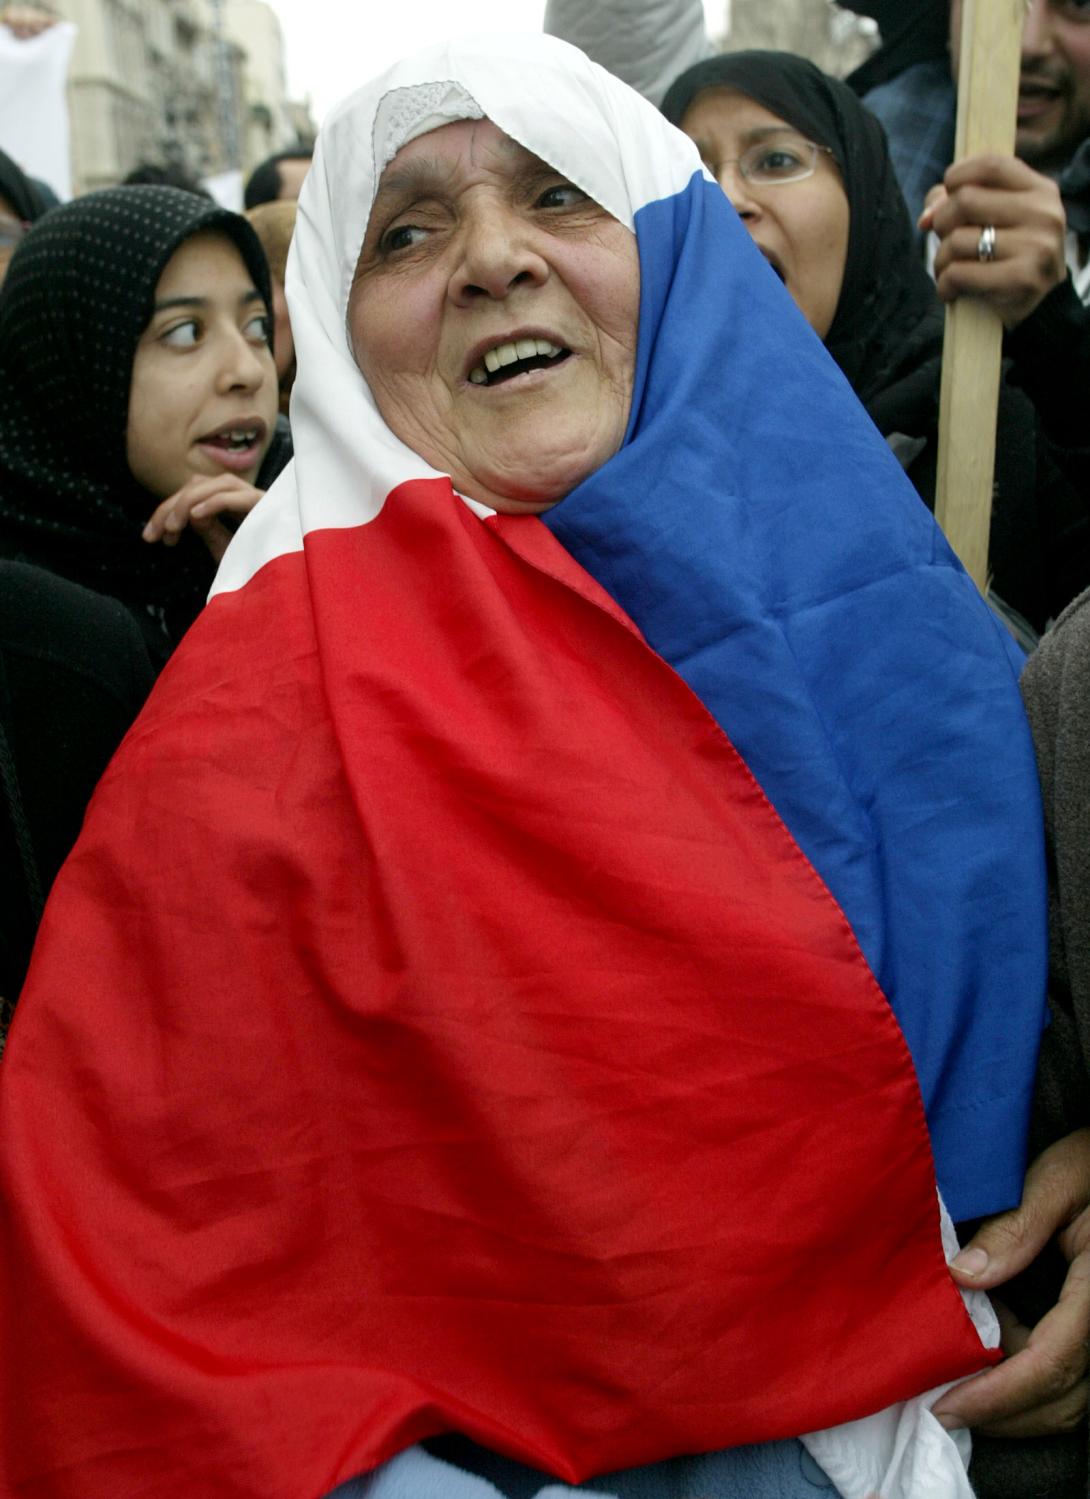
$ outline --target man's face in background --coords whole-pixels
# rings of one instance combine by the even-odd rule
[[[1061,169],[1090,132],[1090,0],[1031,0],[1023,30],[1015,154],[1036,169],[1046,171]],[[953,76],[958,79],[962,0],[950,0],[950,47]]]

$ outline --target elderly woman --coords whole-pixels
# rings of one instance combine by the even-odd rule
[[[403,64],[344,104],[327,125],[303,196],[287,286],[300,367],[292,404],[298,457],[230,546],[213,597],[100,786],[83,837],[52,895],[0,1086],[5,1318],[3,1486],[16,1496],[174,1491],[312,1496],[383,1464],[371,1486],[432,1460],[413,1443],[459,1432],[464,1466],[514,1459],[518,1492],[535,1491],[527,1467],[620,1493],[644,1464],[656,1495],[806,1491],[799,1436],[841,1493],[966,1494],[963,1464],[921,1395],[992,1360],[946,1270],[936,1180],[955,1219],[1016,1201],[1043,990],[1043,892],[1032,750],[1002,636],[843,382],[679,132],[570,48],[541,39],[450,44]]]

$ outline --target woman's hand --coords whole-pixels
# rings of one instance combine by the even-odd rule
[[[172,546],[177,543],[184,529],[189,526],[200,535],[217,564],[222,558],[233,534],[216,516],[227,513],[242,517],[251,510],[264,493],[237,476],[224,473],[214,477],[193,477],[179,490],[160,504],[149,519],[142,533],[144,541]]]
[[[1009,330],[1020,324],[1067,274],[1065,251],[1066,217],[1057,185],[1013,156],[983,155],[962,161],[947,169],[943,184],[932,189],[917,225],[923,231],[933,230],[941,242],[933,265],[939,296],[948,303],[965,294],[981,297],[991,304]],[[995,231],[993,259],[980,259],[981,235],[987,225]]]
[[[1070,1266],[1057,1303],[1032,1330],[1023,1326],[1001,1303],[996,1303],[1007,1358],[999,1365],[950,1389],[933,1410],[947,1428],[971,1426],[995,1436],[1028,1437],[1072,1431],[1084,1419],[1087,1409],[1088,1338],[1090,1334],[1090,1129],[1081,1129],[1063,1138],[1040,1155],[1028,1168],[1021,1207],[988,1220],[950,1265],[956,1281],[962,1286],[991,1291],[1028,1266],[1055,1235]]]

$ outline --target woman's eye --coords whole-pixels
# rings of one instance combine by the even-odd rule
[[[161,336],[162,341],[171,347],[182,348],[194,347],[198,342],[200,337],[200,326],[195,320],[186,320],[167,329]]]
[[[418,226],[406,224],[395,226],[384,232],[379,241],[379,252],[383,255],[390,255],[409,248],[419,243],[426,232]]]
[[[761,153],[754,164],[757,170],[764,174],[772,176],[796,170],[801,163],[801,157],[794,152],[786,148],[778,148]]]
[[[271,328],[271,320],[267,314],[258,314],[246,322],[243,332],[245,336],[255,344],[266,345],[270,342]]]
[[[588,195],[580,189],[568,182],[561,182],[550,187],[540,194],[536,201],[536,206],[540,208],[564,208],[588,202]]]

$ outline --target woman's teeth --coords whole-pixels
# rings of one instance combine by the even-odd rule
[[[207,440],[213,445],[222,446],[233,452],[241,451],[253,446],[258,441],[258,429],[233,429],[226,432],[220,433]]]
[[[473,384],[489,384],[489,375],[493,375],[508,366],[537,358],[553,359],[566,351],[549,341],[537,338],[524,338],[498,345],[484,354],[482,362],[470,371],[469,378]]]

